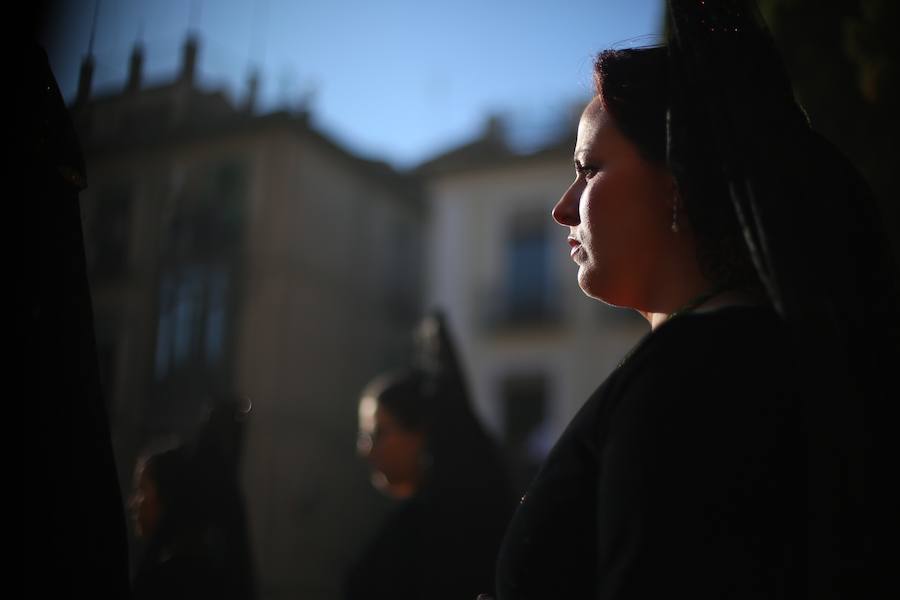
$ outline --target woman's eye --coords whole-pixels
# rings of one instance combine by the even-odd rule
[[[582,166],[577,169],[577,173],[583,176],[587,180],[591,179],[598,173],[600,169],[592,166]]]
[[[594,177],[601,169],[600,167],[584,165],[582,165],[576,161],[575,167],[576,173],[576,177],[580,176],[584,176],[585,179],[588,180]]]

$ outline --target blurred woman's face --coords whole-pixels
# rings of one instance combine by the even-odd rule
[[[157,486],[142,464],[135,470],[135,482],[133,491],[128,504],[136,535],[140,538],[148,538],[152,536],[157,528],[161,512]]]
[[[357,446],[360,455],[367,459],[373,471],[373,484],[384,492],[396,497],[406,497],[415,492],[421,482],[422,474],[422,460],[425,444],[424,432],[405,428],[374,398],[364,396],[359,405],[359,436]]]
[[[626,139],[596,97],[586,108],[579,123],[574,158],[576,174],[575,179],[551,212],[555,220],[569,229],[570,255],[578,266],[578,282],[585,294],[611,304],[642,309],[642,299],[648,296],[662,257],[673,234],[671,228],[675,186],[667,169],[643,159],[636,145]]]

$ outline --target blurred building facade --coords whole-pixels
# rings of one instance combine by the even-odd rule
[[[89,188],[82,195],[82,210],[101,365],[122,485],[127,495],[135,458],[143,446],[164,435],[190,436],[217,393],[233,393],[250,397],[253,407],[244,446],[243,475],[261,598],[338,596],[342,570],[380,514],[381,505],[355,452],[357,395],[371,376],[408,358],[410,332],[420,312],[423,220],[421,198],[412,180],[379,163],[358,158],[315,130],[305,112],[253,113],[255,81],[242,102],[234,102],[220,91],[202,89],[197,80],[198,41],[190,37],[185,43],[181,71],[172,81],[148,87],[142,80],[142,50],[135,47],[125,88],[91,96],[91,59],[86,59],[72,112],[87,161]]]
[[[358,392],[375,374],[408,361],[411,329],[427,308],[442,307],[456,338],[478,412],[509,453],[522,487],[576,410],[647,328],[642,319],[586,298],[578,288],[563,229],[551,220],[549,210],[570,182],[574,123],[561,139],[525,156],[510,149],[500,121],[492,118],[479,139],[428,161],[412,173],[398,174],[384,164],[359,158],[316,130],[304,110],[255,114],[256,80],[250,79],[246,96],[238,101],[198,83],[199,42],[186,40],[180,72],[171,81],[150,85],[142,80],[143,51],[135,47],[124,87],[100,94],[91,94],[92,59],[85,59],[72,112],[87,161],[89,187],[81,198],[98,344],[120,476],[126,495],[138,451],[163,435],[189,436],[218,392],[241,394],[254,402],[243,456],[243,478],[261,598],[338,598],[344,567],[380,520],[384,504],[369,484],[366,467],[354,456]]]
[[[566,230],[553,221],[549,212],[573,179],[572,148],[577,119],[553,142],[530,154],[518,154],[509,147],[501,119],[489,118],[480,138],[420,165],[419,172],[426,184],[429,220],[425,304],[445,307],[450,325],[459,339],[460,351],[481,417],[504,445],[515,468],[518,486],[526,485],[538,465],[576,411],[647,328],[646,322],[631,311],[611,308],[582,294],[576,282],[577,268],[569,256]]]

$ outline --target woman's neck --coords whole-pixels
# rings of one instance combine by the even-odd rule
[[[686,301],[682,306],[671,312],[637,311],[650,323],[651,331],[655,329],[677,315],[689,312],[699,314],[712,312],[723,308],[735,306],[757,306],[761,304],[761,299],[751,293],[735,290],[719,290],[711,288]]]

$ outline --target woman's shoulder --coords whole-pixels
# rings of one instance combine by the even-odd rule
[[[716,364],[758,366],[762,363],[781,360],[787,354],[790,338],[787,325],[770,306],[728,306],[709,312],[680,315],[661,325],[646,337],[627,361],[633,368],[645,368],[659,366],[658,359],[665,358],[667,364],[692,363],[696,364],[700,362],[709,367]]]
[[[738,453],[759,443],[754,437],[770,439],[780,427],[795,421],[798,399],[788,329],[774,311],[766,308],[730,307],[707,313],[680,316],[657,328],[623,366],[614,381],[604,390],[590,432],[598,440],[639,440],[661,447],[679,446],[717,447],[721,453]]]
[[[792,358],[789,329],[773,309],[761,306],[732,306],[705,313],[685,314],[661,325],[644,339],[620,367],[604,393],[607,398],[635,397],[651,401],[656,407],[665,407],[667,398],[680,406],[688,405],[687,399],[693,399],[698,406],[724,398],[767,398],[782,395],[792,389],[790,380]]]
[[[773,309],[760,306],[731,306],[704,313],[685,314],[672,319],[645,336],[619,366],[590,397],[575,416],[564,434],[584,441],[593,447],[594,441],[605,437],[605,431],[615,423],[626,428],[652,422],[675,424],[704,423],[715,417],[754,419],[765,412],[789,410],[792,403],[785,400],[794,393],[790,336],[786,325]]]

